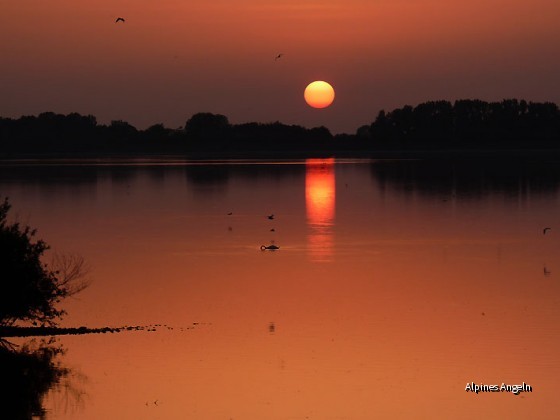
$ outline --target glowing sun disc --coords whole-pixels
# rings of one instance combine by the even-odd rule
[[[333,87],[328,83],[324,81],[314,81],[307,86],[304,92],[304,98],[308,105],[315,108],[325,108],[332,104],[334,100],[335,94]]]

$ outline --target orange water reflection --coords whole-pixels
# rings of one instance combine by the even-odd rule
[[[334,158],[326,159],[306,159],[306,166],[305,188],[306,202],[306,211],[308,227],[308,236],[307,236],[309,255],[312,261],[331,261],[333,254],[333,230],[335,214],[335,165]]]
[[[189,167],[107,167],[69,171],[45,166],[34,179],[21,175],[10,184],[8,175],[0,176],[0,190],[14,202],[14,208],[57,251],[82,253],[94,269],[92,286],[63,306],[69,312],[63,326],[104,326],[168,324],[157,331],[63,337],[64,365],[87,378],[79,407],[66,409],[65,395],[52,394],[45,405],[52,420],[143,419],[335,419],[364,420],[374,418],[390,419],[551,418],[560,408],[557,396],[560,343],[560,263],[558,259],[560,240],[555,223],[560,207],[558,189],[524,198],[517,189],[524,182],[500,182],[506,194],[499,191],[443,196],[437,189],[441,164],[425,173],[407,165],[336,164],[338,189],[335,228],[335,162],[327,160],[283,165],[212,165],[201,174]],[[465,384],[530,383],[535,392],[522,394],[465,392]],[[282,248],[277,252],[261,252],[259,246],[273,238]],[[272,221],[265,217],[273,211],[278,217]],[[544,236],[542,226],[554,228]]]

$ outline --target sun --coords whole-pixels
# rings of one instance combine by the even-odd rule
[[[335,94],[333,87],[328,83],[324,81],[314,81],[307,86],[304,92],[304,98],[308,105],[314,108],[325,108],[332,104],[334,100]]]

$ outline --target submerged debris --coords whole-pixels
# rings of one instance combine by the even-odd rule
[[[135,326],[109,327],[95,328],[89,328],[84,326],[78,327],[66,328],[49,326],[33,327],[11,326],[0,326],[0,337],[4,337],[8,338],[13,337],[54,336],[63,335],[103,334],[108,333],[118,333],[124,331],[141,331],[154,332],[162,329],[170,331],[174,330],[174,327],[164,324],[151,324],[153,325]],[[210,323],[198,322],[194,322],[189,326],[180,328],[181,331],[194,329],[200,326],[212,325]]]
[[[279,250],[280,248],[280,247],[273,244],[272,245],[264,246],[266,245],[261,245],[260,249],[263,251],[266,250]]]
[[[143,330],[149,327],[141,326],[107,327],[97,328],[89,328],[84,326],[71,328],[51,327],[28,327],[7,326],[3,327],[0,327],[0,337],[18,337],[41,336],[70,335],[93,334],[99,334],[112,333],[124,331]]]

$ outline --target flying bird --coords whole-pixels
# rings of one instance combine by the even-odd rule
[[[548,230],[552,230],[551,229],[550,227],[545,227],[543,230],[543,235],[547,233]]]
[[[117,23],[120,21],[122,21],[124,24],[125,20],[125,19],[121,17],[117,17],[116,21],[114,22]]]
[[[267,219],[273,220],[275,216],[273,215],[275,214],[271,214],[267,216],[269,218]]]
[[[283,53],[279,53],[275,58],[275,60],[277,60],[281,58],[284,54]]]

